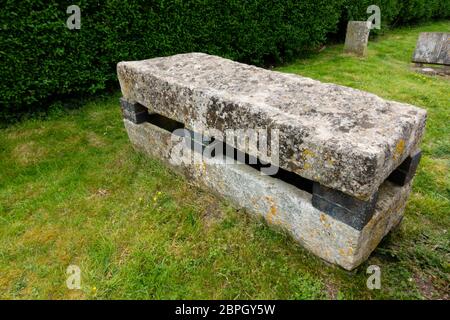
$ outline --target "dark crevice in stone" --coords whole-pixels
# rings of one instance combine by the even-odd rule
[[[176,121],[156,113],[150,113],[147,118],[147,122],[148,122],[154,125],[167,131],[172,132],[178,129],[184,129],[185,127],[183,123]]]
[[[129,101],[121,97],[120,101],[122,112],[123,118],[124,118],[136,124],[147,122],[149,117],[148,110],[145,106],[141,105],[141,104],[129,102]]]
[[[390,176],[386,179],[400,186],[404,186],[411,181],[415,174],[421,157],[421,153],[420,151],[408,157],[389,175]]]
[[[364,227],[370,220],[373,215],[378,195],[376,192],[368,201],[359,200],[340,191],[328,188],[317,183],[314,182],[312,204],[314,207],[340,221],[358,230],[362,230]]]
[[[214,146],[208,154],[212,159],[220,156],[224,157],[226,156],[233,159],[237,162],[247,165],[261,172],[265,168],[272,167],[271,171],[275,173],[271,177],[281,180],[302,190],[312,194],[313,190],[313,181],[302,177],[292,172],[266,162],[262,161],[258,158],[243,152],[225,143],[214,138],[203,137],[199,134],[185,128],[184,124],[156,113],[150,113],[147,118],[147,122],[172,133],[178,129],[184,129],[185,135],[187,134],[191,140],[191,144],[190,146],[192,150],[204,154],[205,148]]]
[[[283,181],[300,189],[309,193],[313,193],[313,181],[302,177],[294,173],[274,165],[268,162],[262,161],[258,158],[243,152],[225,143],[218,140],[213,140],[214,144],[221,143],[223,147],[219,148],[215,148],[214,150],[220,150],[224,151],[220,154],[212,153],[212,157],[223,156],[227,156],[231,158],[240,163],[247,165],[260,172],[264,170],[264,168],[271,168],[271,172],[275,173],[268,176],[278,179]]]

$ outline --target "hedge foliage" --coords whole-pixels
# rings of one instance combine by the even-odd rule
[[[346,3],[344,4],[345,10],[348,15],[349,20],[358,20],[367,18],[366,10],[371,4],[375,4],[379,6],[381,10],[382,22],[383,26],[401,24],[415,22],[419,22],[429,20],[433,18],[446,18],[450,17],[450,0],[346,0]]]
[[[259,65],[279,63],[290,59],[302,52],[316,48],[326,40],[327,34],[334,32],[348,19],[367,19],[366,7],[374,2],[380,6],[384,23],[388,24],[396,21],[409,22],[437,17],[450,17],[450,0],[363,0],[359,1],[343,0],[285,0],[281,1],[265,0],[151,0],[143,1],[105,0],[83,0],[71,2],[32,0],[2,0],[0,14],[0,118],[34,106],[46,104],[49,99],[60,96],[98,92],[116,83],[115,66],[118,61],[142,59],[184,52],[201,51]],[[81,9],[81,30],[69,30],[65,23],[69,16],[66,12],[68,4],[77,4]]]

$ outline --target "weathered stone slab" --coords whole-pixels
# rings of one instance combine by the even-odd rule
[[[201,163],[184,162],[179,156],[180,150],[174,151],[175,146],[182,146],[184,153],[189,155],[190,143],[181,143],[181,137],[172,135],[170,131],[163,129],[148,122],[136,124],[124,118],[125,128],[134,147],[152,157],[161,159],[177,171],[189,177],[191,181],[201,187],[211,190],[218,195],[232,201],[236,206],[244,208],[251,214],[264,217],[268,224],[285,230],[297,241],[310,251],[328,262],[337,264],[348,270],[355,268],[366,259],[386,234],[401,221],[405,204],[411,188],[410,183],[402,187],[387,181],[383,183],[379,189],[374,212],[362,229],[356,228],[332,216],[325,214],[313,206],[311,194],[281,180],[268,176],[261,175],[260,172],[245,164],[226,164],[225,160],[204,158]]]
[[[365,201],[371,199],[385,179],[418,147],[424,131],[426,114],[424,110],[407,104],[384,100],[370,93],[333,84],[323,83],[308,78],[268,70],[201,53],[191,53],[139,61],[119,63],[117,69],[123,95],[127,100],[138,102],[153,112],[183,123],[187,128],[213,137],[216,130],[251,128],[265,128],[276,129],[280,131],[279,166],[300,176]],[[255,150],[249,150],[252,156],[260,156]],[[263,161],[270,162],[270,158],[262,157]]]
[[[349,21],[347,25],[346,37],[345,39],[344,52],[347,53],[354,54],[358,56],[367,56],[367,48],[370,31],[371,26],[371,22],[363,21]]]
[[[412,61],[416,63],[437,64],[450,66],[450,33],[440,32],[424,32],[420,33],[413,56]]]

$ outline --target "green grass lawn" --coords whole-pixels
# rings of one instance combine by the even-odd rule
[[[429,116],[423,147],[423,156],[403,223],[382,242],[366,263],[351,273],[325,263],[294,243],[288,236],[272,230],[263,222],[249,218],[244,212],[236,210],[228,203],[192,186],[183,178],[173,173],[156,160],[151,160],[133,151],[122,123],[117,94],[111,97],[96,99],[79,109],[51,114],[45,119],[28,120],[0,131],[0,298],[90,299],[101,298],[173,299],[177,298],[210,299],[306,299],[449,298],[450,264],[450,80],[420,75],[410,71],[410,60],[419,31],[450,31],[450,22],[446,21],[409,28],[397,29],[370,42],[368,59],[361,59],[342,55],[342,45],[330,46],[317,55],[277,69],[365,90],[386,98],[409,103],[427,108]],[[73,263],[81,268],[82,290],[69,290],[66,286],[66,268]],[[372,291],[366,288],[367,267],[373,264],[381,266],[382,289]]]

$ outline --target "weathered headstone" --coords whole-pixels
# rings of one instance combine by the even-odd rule
[[[413,56],[412,60],[416,65],[414,69],[417,72],[429,75],[437,75],[450,76],[450,33],[438,32],[423,32],[425,33],[420,33]],[[428,66],[424,66],[424,64],[428,64]]]
[[[434,64],[445,65],[450,66],[450,33],[438,32],[424,32],[420,33],[413,56],[412,62],[426,64]]]
[[[348,21],[347,29],[345,41],[344,52],[352,54],[359,56],[367,56],[367,48],[369,36],[370,32],[371,22],[365,21]]]
[[[385,100],[369,93],[337,85],[324,83],[295,75],[271,71],[200,53],[192,53],[140,61],[118,63],[117,71],[123,95],[122,104],[125,126],[134,148],[164,160],[172,167],[190,177],[194,181],[253,213],[265,217],[269,224],[281,227],[307,248],[327,261],[352,269],[364,261],[386,233],[400,221],[411,188],[411,184],[420,156],[419,146],[425,126],[426,112],[411,105]],[[226,146],[266,163],[271,163],[276,152],[279,170],[274,176],[260,175],[261,165],[227,164],[228,155],[214,159],[207,157],[198,162],[181,161],[180,151],[205,150],[222,142],[219,137],[222,132],[249,128],[269,128],[272,133],[279,132],[278,146],[272,146],[270,156],[251,148],[245,148],[236,140],[226,141]],[[198,131],[213,139],[195,138]],[[172,133],[172,129],[183,129],[186,134]],[[187,143],[177,144],[183,136]],[[143,115],[143,108],[148,109],[148,116]]]

